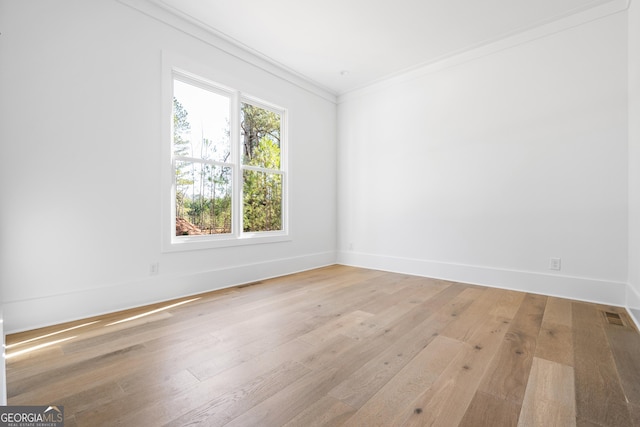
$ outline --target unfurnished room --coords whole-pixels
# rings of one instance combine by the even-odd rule
[[[4,339],[0,375],[0,425],[81,426],[640,426],[640,0],[397,0],[327,0],[323,2],[280,0],[0,0],[0,333]]]

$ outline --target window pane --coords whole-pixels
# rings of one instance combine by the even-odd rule
[[[232,183],[232,168],[216,166],[197,162],[176,161],[176,236],[187,235],[218,234],[231,233],[232,217],[231,201]]]
[[[230,98],[174,79],[174,96],[173,103],[174,125],[173,144],[174,154],[178,156],[185,156],[225,162],[229,160],[231,149],[229,133],[230,113]]]
[[[243,164],[262,167],[272,169],[280,169],[280,163],[281,119],[279,114],[247,103],[241,103],[241,135],[243,146]]]
[[[274,231],[273,230],[282,230],[282,174],[268,173],[249,170],[244,170],[243,175],[244,180],[243,187],[244,196],[243,223],[244,232]]]

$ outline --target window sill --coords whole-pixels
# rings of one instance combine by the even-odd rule
[[[281,232],[266,232],[264,233],[246,234],[242,237],[228,236],[230,237],[214,236],[194,236],[176,237],[170,242],[163,244],[163,252],[176,252],[211,249],[240,246],[284,242],[292,240],[290,236]]]

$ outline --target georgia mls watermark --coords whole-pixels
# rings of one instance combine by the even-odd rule
[[[63,406],[0,406],[0,427],[64,427],[64,410]]]

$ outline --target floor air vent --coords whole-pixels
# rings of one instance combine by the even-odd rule
[[[248,287],[257,285],[263,283],[262,281],[255,281],[257,282],[252,282],[244,284],[238,285],[235,287],[238,289],[240,289]]]
[[[623,320],[619,314],[611,312],[607,312],[605,311],[604,313],[605,317],[609,324],[621,326],[624,326]]]

